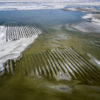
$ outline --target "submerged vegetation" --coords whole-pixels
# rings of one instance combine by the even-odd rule
[[[87,14],[83,12],[75,12],[59,10],[52,9],[54,10],[43,10],[21,11],[10,11],[0,12],[2,16],[1,15],[0,22],[1,25],[0,30],[1,33],[0,38],[0,74],[1,72],[0,81],[0,99],[5,100],[34,100],[32,99],[39,100],[68,100],[87,100],[91,99],[100,100],[100,44],[100,34],[95,32],[88,32],[82,31],[72,26],[77,25],[81,25],[77,23],[81,23],[83,28],[87,28],[89,27],[82,25],[87,21],[84,19],[82,19],[82,16]],[[85,24],[89,26],[91,23],[89,24]],[[90,28],[89,30],[94,30]]]
[[[94,66],[78,53],[74,50],[71,48],[56,48],[58,49],[47,50],[44,52],[43,53],[41,52],[38,54],[33,55],[33,54],[23,56],[19,61],[15,62],[12,60],[8,60],[6,64],[5,62],[5,70],[8,73],[13,75],[15,72],[16,74],[21,73],[19,74],[24,75],[32,77],[36,77],[38,78],[43,76],[47,78],[53,79],[53,78],[57,80],[68,80],[66,81],[74,80],[78,80],[84,82],[82,83],[95,84],[99,84],[100,80],[100,72],[96,66]],[[12,68],[16,68],[16,70],[14,69]],[[17,73],[16,72],[17,70]]]

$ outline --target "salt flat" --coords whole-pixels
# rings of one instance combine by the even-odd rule
[[[79,7],[81,6],[78,7],[64,8],[65,12],[67,10],[72,11],[76,11],[85,12],[87,13],[83,16],[82,17],[84,20],[85,18],[85,21],[78,23],[77,23],[70,25],[70,29],[71,28],[84,32],[91,33],[100,33],[100,10],[93,7]]]
[[[84,5],[82,6],[99,6],[100,4],[100,2],[89,2],[91,3],[83,2],[67,2],[63,1],[65,2],[61,1],[63,2],[59,1],[61,2],[55,2],[57,1],[53,2],[55,1],[52,2],[41,2],[43,3],[39,2],[34,2],[36,3],[32,2],[7,2],[3,4],[0,5],[0,11],[16,10],[32,10],[36,9],[34,10],[39,9],[61,9],[75,11],[81,10],[81,11],[85,10],[86,11],[87,10],[96,11],[96,10],[92,8],[93,9],[87,8],[80,9],[78,8],[64,8],[68,6],[74,6],[72,5],[76,6],[75,5],[80,6]]]
[[[100,33],[100,25],[96,24],[98,23],[90,22],[92,23],[88,22],[82,22],[80,23],[71,25],[71,27],[75,29],[83,32],[92,33]]]
[[[36,29],[32,32],[35,32],[33,35],[30,36],[32,37],[27,37],[29,38],[25,37],[19,38],[18,40],[14,40],[16,39],[12,40],[6,41],[7,33],[9,35],[13,35],[10,37],[14,38],[14,36],[18,36],[19,37],[20,37],[21,34],[19,34],[19,36],[18,35],[18,31],[16,34],[13,30],[13,27],[10,27],[10,30],[7,31],[7,27],[5,26],[0,26],[0,72],[3,72],[4,70],[3,64],[9,59],[14,59],[15,60],[19,57],[20,57],[22,52],[32,43],[34,42],[34,41],[38,36],[41,32],[41,31],[36,32]],[[22,31],[22,34],[26,34],[24,32],[25,28],[27,28],[26,26],[23,31],[21,29],[23,28],[20,28],[20,31]],[[12,30],[14,35],[10,34],[11,32]],[[32,30],[28,30],[29,32],[31,34],[30,32]]]

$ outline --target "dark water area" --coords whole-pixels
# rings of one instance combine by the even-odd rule
[[[16,23],[31,24],[36,24],[41,26],[44,27],[52,25],[63,24],[69,23],[73,23],[77,22],[82,21],[81,16],[85,14],[84,13],[78,12],[66,12],[62,10],[33,10],[29,11],[0,11],[0,23],[4,24],[7,23]]]

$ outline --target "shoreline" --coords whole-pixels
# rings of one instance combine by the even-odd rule
[[[70,11],[68,10],[72,11],[76,11],[80,9],[79,8],[77,9],[75,8],[73,9],[74,8],[70,9],[66,8],[66,7],[71,6],[73,7],[73,5],[82,6],[100,6],[100,2],[89,2],[91,3],[84,2],[86,3],[82,2],[41,2],[43,3],[39,2],[3,2],[3,3],[0,7],[0,11],[4,11],[15,10],[30,10],[45,9],[61,9],[66,10]],[[95,9],[90,9],[92,10],[95,12],[97,11]],[[85,8],[79,10],[81,10],[81,11],[86,9],[83,9]],[[90,10],[89,8],[86,10]],[[2,3],[1,1],[0,3]]]
[[[84,15],[84,16],[82,16],[82,19],[85,19],[86,21],[80,22],[80,23],[75,23],[75,24],[72,24],[70,25],[71,28],[76,29],[77,31],[85,32],[85,33],[100,33],[100,14],[99,13],[98,14],[95,12],[95,13],[89,13],[92,11],[90,8],[88,12],[89,12]],[[73,8],[73,11],[77,11],[76,9]],[[84,10],[82,10],[81,12],[84,12]],[[72,9],[72,8],[71,8]],[[86,10],[86,9],[85,10]],[[87,12],[87,11],[86,12]],[[100,11],[99,12],[100,12]]]
[[[0,39],[0,46],[1,44],[0,49],[0,70],[1,76],[5,69],[3,65],[3,64],[9,60],[13,60],[11,59],[16,60],[21,56],[21,55],[23,51],[25,51],[27,47],[35,41],[35,39],[37,39],[39,34],[41,34],[41,32],[40,30],[38,34],[35,33],[32,37],[26,38],[25,37],[18,40],[13,40],[15,41],[9,40],[11,41],[6,42],[6,27],[5,26],[1,26],[0,29],[0,34],[1,32]]]

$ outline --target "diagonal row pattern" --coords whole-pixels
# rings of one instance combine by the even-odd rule
[[[71,48],[58,48],[51,50],[47,50],[38,54],[34,55],[23,56],[22,60],[16,62],[16,66],[17,67],[19,68],[18,71],[19,72],[22,74],[32,76],[43,76],[49,78],[54,78],[58,80],[70,80],[75,79],[73,80],[78,80],[90,83],[95,83],[100,81],[100,71],[94,66],[78,53],[73,49]],[[13,71],[12,67],[13,69],[12,65],[13,64],[14,66],[15,64],[13,61],[8,60],[10,61],[8,61],[10,68],[11,73]]]
[[[35,27],[31,25],[32,26],[24,25],[18,25],[20,26],[16,25],[18,26],[11,24],[13,25],[6,25],[6,41],[13,40],[11,41],[16,40],[17,40],[21,38],[28,38],[34,36],[32,35],[37,35],[41,33],[41,31]]]

